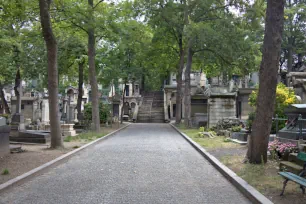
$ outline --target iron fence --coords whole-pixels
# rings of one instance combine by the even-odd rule
[[[275,121],[276,131],[276,135],[278,138],[278,133],[280,129],[279,128],[279,121],[286,121],[286,126],[288,130],[289,127],[296,128],[294,127],[298,126],[299,134],[299,140],[303,140],[303,124],[305,123],[306,119],[303,119],[301,114],[300,113],[298,117],[291,120],[288,118],[279,118],[277,114],[276,114],[275,118],[273,118],[274,123]],[[304,129],[305,130],[306,132],[306,129]]]

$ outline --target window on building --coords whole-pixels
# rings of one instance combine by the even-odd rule
[[[24,106],[25,108],[24,104],[21,104],[21,110],[24,110]]]

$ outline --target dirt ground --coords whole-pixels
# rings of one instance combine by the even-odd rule
[[[302,192],[298,185],[293,182],[288,182],[284,196],[280,196],[281,191],[283,186],[284,179],[278,175],[279,169],[279,161],[273,161],[269,160],[265,166],[259,165],[243,164],[244,155],[246,155],[247,147],[245,146],[238,146],[235,148],[220,148],[212,149],[208,150],[209,152],[232,170],[239,176],[245,180],[273,202],[277,204],[306,204],[306,196],[302,194]]]
[[[61,150],[53,150],[49,149],[50,144],[38,145],[40,144],[34,145],[14,145],[14,147],[21,147],[24,152],[18,153],[12,153],[4,157],[0,157],[0,184],[2,184],[35,168],[48,162],[56,158],[88,143],[93,140],[87,140],[81,139],[79,140],[67,142],[64,142],[65,149]],[[104,135],[105,135],[118,129],[118,126],[113,126],[113,128],[109,127],[105,128],[104,126],[102,129]],[[7,169],[9,174],[5,175],[1,174]]]

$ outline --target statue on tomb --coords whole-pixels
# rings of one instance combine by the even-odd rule
[[[196,94],[202,95],[202,94],[208,97],[211,95],[211,89],[209,84],[205,86],[203,86],[201,87],[198,83],[195,93]]]

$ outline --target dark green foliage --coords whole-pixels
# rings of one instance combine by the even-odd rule
[[[250,114],[249,112],[247,123],[247,127],[250,131],[251,130],[253,121],[254,121],[255,117],[255,112],[251,112]]]
[[[99,106],[100,122],[101,124],[106,122],[108,119],[110,115],[110,110],[109,105],[106,105],[101,102],[100,101]],[[84,119],[87,121],[91,121],[92,115],[92,107],[91,103],[87,103],[84,107]]]

